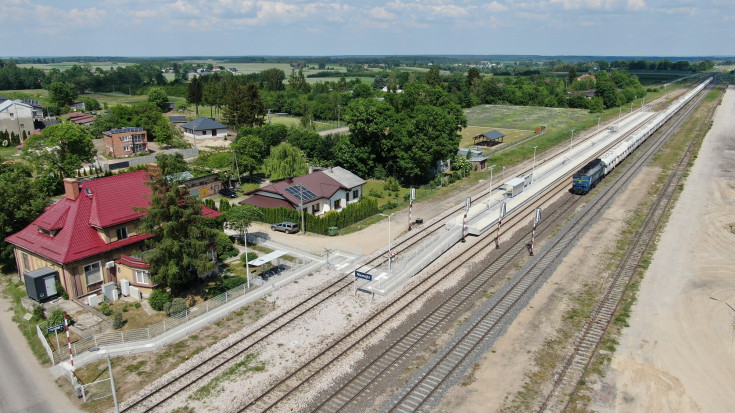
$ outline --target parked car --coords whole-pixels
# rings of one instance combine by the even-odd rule
[[[233,190],[229,188],[223,188],[219,190],[219,194],[224,197],[232,198],[236,198],[237,197],[237,193]]]
[[[279,222],[281,223],[272,224],[271,229],[275,231],[279,231],[291,234],[299,232],[299,227],[296,223],[292,222]]]

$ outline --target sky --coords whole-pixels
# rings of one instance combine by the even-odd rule
[[[290,56],[472,54],[632,56],[735,56],[735,0],[422,0],[73,0],[0,0],[0,21],[6,40],[0,47],[0,56],[221,56],[286,55]]]

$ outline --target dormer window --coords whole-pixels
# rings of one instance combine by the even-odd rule
[[[38,227],[39,231],[40,232],[44,234],[52,237],[56,235],[58,232],[58,230],[50,230],[42,227]]]
[[[116,232],[117,234],[117,240],[122,240],[128,238],[128,231],[127,227],[121,227],[123,228],[118,228]]]

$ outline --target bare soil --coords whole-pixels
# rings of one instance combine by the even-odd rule
[[[735,180],[732,173],[735,169],[735,141],[731,132],[735,127],[735,87],[730,86],[717,110],[712,128],[707,135],[664,233],[642,284],[629,322],[630,326],[623,334],[620,347],[613,359],[610,371],[595,398],[598,402],[592,406],[596,411],[653,412],[685,411],[692,412],[732,412],[735,402],[735,309],[735,281],[732,255],[735,250],[735,237],[731,229],[735,219]]]

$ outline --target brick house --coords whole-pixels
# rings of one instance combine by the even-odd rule
[[[121,279],[116,263],[125,256],[132,257],[146,249],[145,241],[153,236],[139,231],[140,221],[146,212],[136,209],[149,207],[151,174],[142,170],[82,182],[69,178],[64,179],[65,195],[24,229],[6,238],[7,242],[14,245],[14,253],[20,279],[23,273],[46,267],[53,268],[59,272],[62,285],[72,299],[97,293],[105,282],[117,282]],[[204,206],[202,212],[205,216],[218,217],[220,213]],[[148,276],[148,283],[132,283],[141,287],[153,287]]]
[[[303,206],[305,212],[320,216],[331,210],[340,211],[349,204],[358,202],[362,194],[362,186],[367,182],[346,169],[339,167],[335,167],[297,177],[286,179],[258,189],[248,192],[252,196],[238,203],[243,205],[248,204],[260,207],[271,208],[281,207],[298,210],[300,205]]]
[[[106,152],[109,156],[116,157],[124,157],[134,155],[141,152],[148,152],[147,132],[139,127],[126,127],[128,128],[116,129],[103,132]]]

